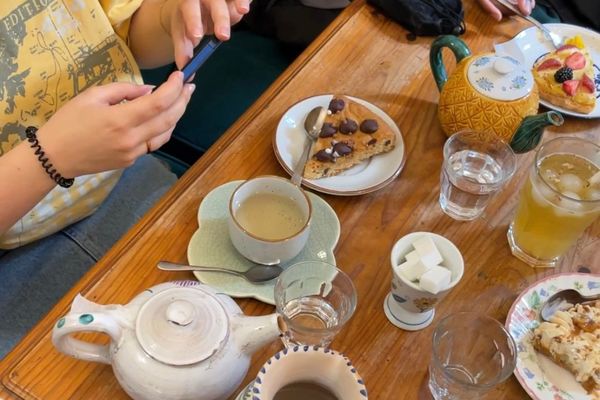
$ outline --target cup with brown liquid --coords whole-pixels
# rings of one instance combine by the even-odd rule
[[[243,256],[256,263],[269,265],[282,263],[290,260],[300,253],[306,244],[309,235],[312,212],[312,206],[309,198],[303,190],[286,179],[275,176],[260,176],[244,182],[234,191],[230,199],[228,225],[230,238],[234,246]]]
[[[261,368],[250,390],[253,399],[268,400],[368,400],[367,390],[362,379],[348,358],[335,351],[320,347],[295,345],[288,347],[277,353]]]

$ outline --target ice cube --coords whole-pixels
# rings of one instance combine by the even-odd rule
[[[566,173],[568,174],[563,174],[559,176],[558,186],[562,193],[567,192],[581,193],[584,187],[584,181],[576,175]]]
[[[561,197],[559,202],[558,207],[555,207],[555,211],[558,216],[577,216],[577,214],[584,211],[583,205],[577,201],[581,199],[579,195],[573,192],[565,191]]]
[[[587,200],[600,200],[600,189],[595,188],[593,187],[589,187],[584,193],[584,194],[583,198]]]
[[[429,236],[423,236],[413,242],[412,244],[419,257],[424,264],[431,268],[441,263],[443,259],[431,237]]]
[[[409,281],[415,281],[419,280],[422,275],[427,272],[431,268],[426,265],[419,259],[415,261],[407,261],[399,265],[398,269],[403,277]]]
[[[420,278],[419,283],[421,288],[433,294],[436,294],[441,291],[446,289],[450,285],[451,279],[451,274],[450,270],[442,266],[435,266],[423,274]]]

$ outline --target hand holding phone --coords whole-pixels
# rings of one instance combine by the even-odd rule
[[[201,39],[200,43],[196,47],[194,51],[194,55],[192,58],[181,70],[184,75],[183,80],[186,84],[198,69],[203,65],[216,49],[222,42],[214,36],[210,35],[206,35]]]

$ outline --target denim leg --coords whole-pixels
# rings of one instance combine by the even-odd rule
[[[0,360],[24,336],[109,248],[164,194],[177,178],[155,157],[149,155],[140,158],[134,165],[126,170],[115,188],[99,209],[92,215],[74,224],[55,234],[25,246],[9,251],[0,250]]]

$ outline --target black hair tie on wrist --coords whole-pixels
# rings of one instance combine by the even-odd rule
[[[72,186],[74,182],[74,178],[66,178],[61,175],[55,168],[52,168],[53,164],[49,162],[49,160],[38,141],[36,133],[38,129],[34,126],[30,126],[26,128],[26,136],[29,143],[31,143],[30,147],[35,149],[35,154],[40,162],[42,166],[49,176],[53,180],[60,186],[64,188],[68,188]]]

